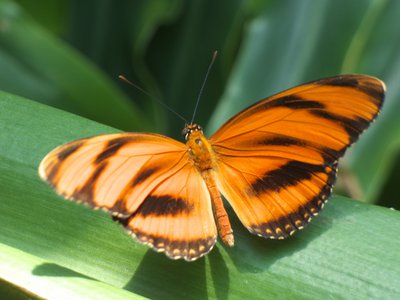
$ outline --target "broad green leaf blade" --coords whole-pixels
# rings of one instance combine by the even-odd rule
[[[0,277],[5,279],[16,287],[20,287],[31,297],[43,299],[57,299],[61,300],[80,299],[102,299],[106,300],[111,299],[143,299],[143,297],[88,277],[65,268],[54,263],[40,258],[4,244],[0,244]]]
[[[95,66],[88,61],[76,51],[55,37],[26,15],[17,4],[11,1],[0,1],[0,19],[2,23],[0,33],[0,46],[7,51],[3,59],[11,69],[12,74],[17,75],[21,69],[25,70],[24,80],[19,84],[18,77],[14,76],[13,81],[7,78],[0,83],[4,89],[11,90],[16,93],[25,94],[33,89],[22,85],[28,81],[37,82],[43,91],[40,100],[55,106],[68,109],[95,120],[101,121],[119,128],[123,128],[127,130],[150,128],[150,123],[115,85]],[[109,74],[116,78],[119,74]],[[15,57],[14,61],[8,58]]]
[[[209,255],[195,262],[173,261],[135,242],[103,212],[91,210],[84,206],[62,200],[37,176],[37,166],[44,155],[55,146],[74,139],[95,134],[113,132],[113,129],[55,109],[5,93],[0,93],[0,209],[0,254],[0,265],[6,265],[10,258],[4,259],[8,254],[18,261],[20,255],[44,262],[34,269],[30,266],[15,266],[32,281],[41,279],[55,280],[65,287],[74,284],[84,284],[83,276],[111,285],[110,289],[119,288],[150,298],[224,298],[241,299],[245,298],[318,299],[333,298],[364,299],[368,298],[393,299],[400,293],[400,258],[398,233],[400,229],[400,214],[396,211],[360,203],[341,197],[334,197],[320,215],[305,229],[287,240],[267,240],[251,235],[242,227],[231,210],[230,215],[235,230],[236,246],[229,250],[219,244]],[[12,266],[2,276],[4,280],[12,282],[13,271]],[[31,290],[31,286],[21,283],[21,288]],[[93,287],[93,293],[100,291]]]

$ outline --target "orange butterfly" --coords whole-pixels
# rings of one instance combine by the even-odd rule
[[[188,261],[193,261],[206,254],[213,248],[218,235],[227,246],[234,246],[234,239],[230,223],[219,192],[223,194],[243,224],[251,233],[267,238],[283,239],[300,229],[317,214],[329,197],[336,177],[337,161],[374,119],[379,111],[384,99],[385,87],[383,82],[373,77],[361,75],[343,75],[307,83],[280,93],[256,103],[230,119],[209,139],[204,136],[201,127],[196,124],[187,124],[183,131],[186,144],[161,135],[149,133],[120,133],[103,135],[77,140],[56,148],[47,155],[40,164],[39,173],[58,193],[67,198],[86,203],[93,207],[107,210],[140,242],[174,259],[182,258]]]

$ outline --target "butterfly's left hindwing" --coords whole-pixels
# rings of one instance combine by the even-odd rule
[[[284,238],[301,228],[320,210],[330,195],[336,174],[337,161],[374,119],[380,110],[384,96],[384,84],[376,78],[360,75],[344,75],[324,79],[299,86],[273,96],[257,103],[233,117],[218,130],[210,139],[217,158],[217,181],[220,189],[242,222],[252,233],[271,238]]]
[[[101,208],[111,212],[115,219],[123,224],[140,242],[148,244],[158,251],[165,251],[170,258],[183,258],[187,260],[194,260],[209,252],[215,243],[217,234],[208,191],[200,175],[191,162],[185,145],[172,139],[157,134],[118,133],[77,140],[57,148],[48,154],[40,164],[39,173],[58,193],[67,198],[88,204],[95,208]]]

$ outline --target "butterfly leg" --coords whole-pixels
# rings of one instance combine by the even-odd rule
[[[234,238],[232,229],[227,212],[225,210],[221,196],[216,186],[214,176],[211,170],[206,170],[202,172],[202,176],[207,186],[209,192],[211,196],[213,210],[218,230],[219,235],[224,243],[228,246],[233,247],[234,245]]]

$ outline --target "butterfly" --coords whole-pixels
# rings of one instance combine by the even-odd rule
[[[233,231],[220,192],[224,196],[242,223],[251,233],[265,238],[284,239],[305,226],[323,207],[331,193],[336,176],[338,160],[350,146],[378,115],[383,102],[386,86],[378,78],[362,75],[340,75],[300,85],[260,101],[245,109],[231,118],[208,139],[204,135],[201,127],[195,123],[187,124],[182,132],[186,143],[153,133],[119,133],[102,135],[80,139],[58,147],[45,156],[39,167],[39,176],[49,183],[57,193],[67,198],[109,211],[114,219],[122,224],[135,239],[172,258],[193,261],[210,252],[219,237],[228,246],[234,246]]]

